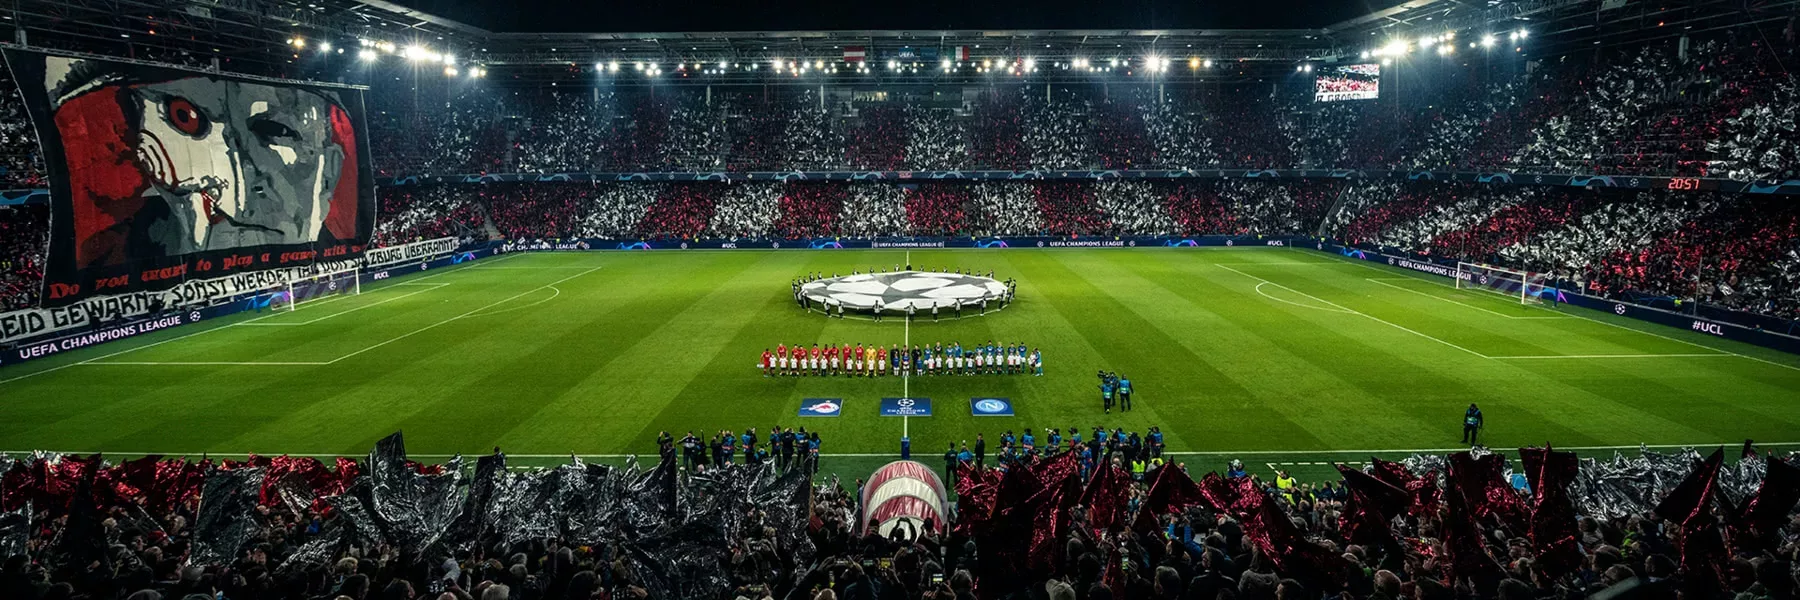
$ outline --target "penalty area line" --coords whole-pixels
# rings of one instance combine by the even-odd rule
[[[1579,312],[1582,308],[1575,306],[1575,310],[1563,311],[1551,311],[1571,317],[1667,340],[1695,347],[1723,353],[1745,359],[1791,370],[1800,371],[1800,367],[1727,350],[1646,330],[1628,326],[1588,316]],[[1325,252],[1326,256],[1340,262],[1387,274],[1399,273],[1423,281],[1431,281],[1418,276],[1409,271],[1398,271],[1397,267],[1388,267],[1396,271],[1385,270],[1367,261],[1346,257],[1330,252]],[[1543,310],[1552,310],[1544,307],[1537,307]]]
[[[1323,299],[1265,279],[1244,272],[1229,266],[1220,265],[1220,267],[1246,277],[1279,287],[1345,311],[1350,314],[1361,316],[1420,337],[1425,338],[1481,358],[1491,358],[1486,355],[1455,344],[1376,317]]]
[[[601,269],[603,267],[594,267],[580,273],[525,291],[481,307],[418,329],[350,353],[328,362],[327,364],[334,364],[409,337],[464,318],[472,316],[494,307],[546,288],[552,288],[557,285]]]
[[[1712,357],[1731,357],[1735,355],[1724,353],[1677,353],[1675,354],[1643,354],[1579,355],[1535,355],[1513,356],[1492,356],[1488,358],[1499,360],[1526,360],[1579,359],[1634,359],[1657,358],[1689,358]]]
[[[260,317],[239,323],[239,325],[268,327],[275,326],[299,326],[312,324],[361,310],[436,290],[451,285],[447,283],[414,283],[409,286],[426,288],[359,306],[305,321],[295,322],[280,322],[262,323],[258,321],[281,315],[277,314]],[[402,283],[395,286],[410,285]],[[304,304],[296,308],[303,308]]]
[[[1565,320],[1571,318],[1567,316],[1521,316],[1509,315],[1496,311],[1440,296],[1387,283],[1383,279],[1371,278],[1365,278],[1366,281],[1398,290],[1419,295],[1428,298],[1458,305],[1498,316],[1503,318],[1519,320]],[[1391,280],[1396,278],[1387,278]]]

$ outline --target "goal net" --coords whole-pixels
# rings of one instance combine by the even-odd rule
[[[1474,263],[1459,262],[1457,266],[1458,270],[1455,279],[1455,286],[1459,289],[1469,289],[1502,294],[1516,299],[1523,304],[1542,303],[1540,296],[1547,290],[1548,275],[1541,273],[1536,273]]]
[[[310,275],[289,280],[285,285],[285,293],[280,302],[286,310],[295,310],[303,303],[315,301],[328,297],[354,295],[360,294],[360,269],[352,268]]]

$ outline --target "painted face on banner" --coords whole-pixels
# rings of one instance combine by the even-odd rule
[[[305,243],[318,239],[346,154],[333,140],[330,116],[333,106],[322,97],[307,90],[195,78],[130,88],[127,95],[140,118],[136,163],[151,185],[148,191],[167,205],[170,218],[151,227],[151,237],[179,253],[196,250],[217,250],[260,245]]]
[[[71,175],[78,268],[195,252],[349,239],[355,235],[357,203],[354,129],[344,108],[324,92],[313,89],[195,76],[153,82],[97,82],[59,100],[54,112]],[[53,78],[81,69],[80,61],[51,57]]]

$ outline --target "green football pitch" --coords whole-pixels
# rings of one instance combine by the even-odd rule
[[[719,251],[514,254],[365,286],[362,294],[320,300],[290,311],[249,314],[187,326],[0,370],[0,449],[140,454],[364,454],[381,436],[403,430],[411,452],[423,457],[486,453],[496,446],[522,458],[653,454],[656,434],[798,426],[822,432],[826,455],[846,474],[895,456],[904,431],[929,465],[953,443],[1008,430],[1161,426],[1179,459],[1212,469],[1234,456],[1253,466],[1320,472],[1329,461],[1459,447],[1461,413],[1473,401],[1487,414],[1483,443],[1503,448],[1547,443],[1602,454],[1618,447],[1800,442],[1800,361],[1797,357],[1583,309],[1526,306],[1496,293],[1452,289],[1444,280],[1303,249],[911,250],[914,266],[968,268],[1018,279],[1018,301],[1002,311],[955,321],[830,319],[800,310],[791,300],[789,281],[804,272],[841,273],[906,262],[906,251]],[[1047,375],[900,378],[765,378],[754,366],[761,352],[778,344],[987,342],[1024,342],[1042,350]],[[1127,374],[1137,387],[1135,411],[1102,415],[1095,371]],[[879,398],[904,395],[933,398],[934,416],[906,419],[878,416]],[[970,397],[1011,397],[1017,417],[971,417]],[[843,398],[840,418],[798,418],[801,398]]]

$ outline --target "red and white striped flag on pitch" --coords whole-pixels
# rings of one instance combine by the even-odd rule
[[[845,46],[843,49],[843,60],[846,62],[863,62],[866,57],[865,47],[861,46]]]

